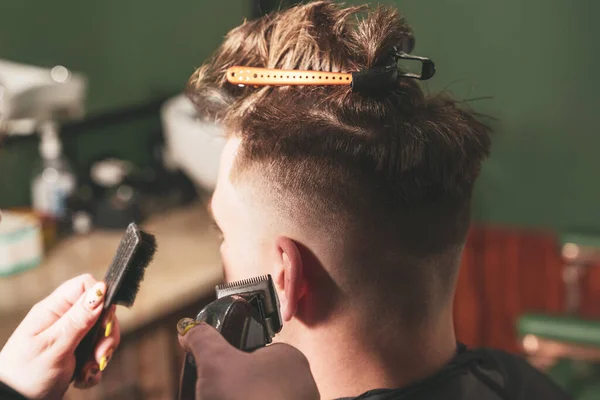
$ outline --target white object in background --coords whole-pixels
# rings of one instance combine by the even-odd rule
[[[31,134],[35,132],[36,123],[40,121],[62,121],[76,119],[83,117],[85,109],[85,100],[87,89],[87,79],[79,73],[74,73],[65,67],[60,65],[49,68],[45,68],[17,63],[0,59],[0,120],[4,120],[4,124],[9,134]]]
[[[91,177],[93,182],[98,185],[107,188],[115,187],[121,184],[131,169],[131,166],[125,161],[117,159],[108,159],[101,161],[94,164],[91,169]]]
[[[167,101],[161,109],[161,115],[166,144],[166,161],[172,167],[179,168],[201,189],[211,191],[215,189],[220,156],[225,144],[225,132],[221,125],[202,121],[198,119],[194,106],[190,100],[184,95],[179,95]]]
[[[93,226],[91,216],[87,212],[79,211],[73,214],[73,231],[77,234],[86,234],[91,231]]]
[[[0,224],[0,276],[6,276],[32,268],[40,264],[42,259],[43,251],[43,243],[40,225],[33,217],[29,217],[9,212],[3,212]]]
[[[33,209],[45,216],[59,219],[65,215],[67,198],[73,193],[76,184],[75,177],[68,163],[62,155],[62,146],[53,123],[46,123],[41,134],[40,148],[41,162],[34,174],[32,182],[32,201]]]

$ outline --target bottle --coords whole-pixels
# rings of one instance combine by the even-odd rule
[[[61,221],[65,218],[67,209],[67,199],[71,196],[75,189],[76,181],[75,176],[69,164],[62,154],[62,146],[55,126],[52,122],[42,125],[41,133],[41,137],[39,149],[41,158],[39,163],[34,170],[34,176],[32,182],[32,205],[34,210],[44,218],[48,218],[57,222]]]

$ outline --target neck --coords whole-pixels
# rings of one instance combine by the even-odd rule
[[[303,333],[301,342],[294,343],[308,358],[322,398],[326,399],[357,396],[369,390],[380,388],[400,388],[432,375],[446,364],[456,353],[456,344],[451,309],[434,324],[409,331],[402,326],[401,322],[381,325],[358,323],[355,318],[339,319],[319,328],[314,327]]]

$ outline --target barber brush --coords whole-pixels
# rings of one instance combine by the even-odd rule
[[[210,303],[198,313],[194,322],[187,318],[180,321],[177,326],[179,333],[184,333],[196,324],[204,322],[215,328],[232,345],[241,350],[249,352],[267,345],[272,342],[272,338],[281,330],[282,326],[279,301],[271,275],[267,275],[216,286],[216,292],[217,300]],[[181,375],[179,396],[179,400],[190,400],[195,398],[196,369],[193,355],[188,353],[185,357]]]
[[[106,273],[104,280],[107,287],[102,312],[97,322],[80,343],[75,351],[76,365],[73,379],[83,379],[83,367],[88,360],[92,358],[94,349],[101,337],[105,336],[101,325],[113,304],[121,305],[129,308],[133,306],[140,284],[143,279],[145,270],[152,260],[157,248],[156,240],[154,236],[139,229],[136,224],[130,223],[120,243],[112,263]]]

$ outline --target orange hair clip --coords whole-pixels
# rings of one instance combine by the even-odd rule
[[[267,85],[271,86],[294,85],[351,85],[353,80],[352,73],[346,73],[324,72],[304,70],[288,70],[259,68],[240,66],[234,66],[227,69],[227,79],[231,84],[254,86],[263,86]]]

